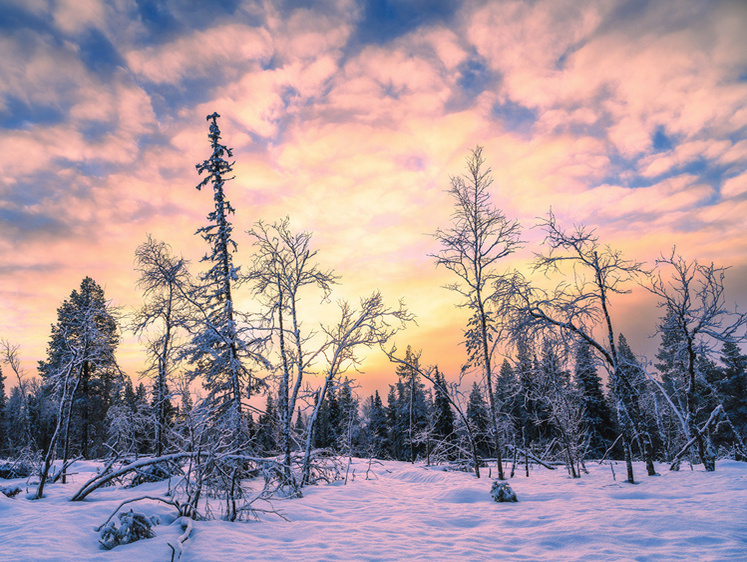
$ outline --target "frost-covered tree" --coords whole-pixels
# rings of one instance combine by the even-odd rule
[[[0,458],[4,458],[9,452],[9,448],[7,425],[8,414],[7,411],[7,397],[5,391],[5,377],[0,366]]]
[[[221,143],[221,134],[217,121],[219,115],[215,113],[208,115],[211,156],[196,166],[198,173],[206,175],[197,186],[198,191],[210,184],[213,190],[214,210],[207,215],[209,223],[197,231],[211,248],[202,260],[210,267],[200,278],[201,284],[193,300],[199,310],[196,324],[192,329],[193,336],[183,354],[190,363],[192,377],[201,377],[208,393],[206,404],[213,419],[213,426],[229,432],[231,446],[240,449],[246,443],[242,410],[242,398],[252,389],[254,378],[248,362],[265,363],[260,354],[261,340],[251,335],[248,327],[240,322],[241,318],[236,309],[233,291],[240,274],[232,259],[236,246],[231,233],[233,228],[228,216],[235,212],[225,195],[224,184],[232,179],[232,163],[225,158],[232,158],[232,150]]]
[[[485,402],[482,390],[476,382],[473,382],[472,388],[470,393],[466,411],[466,416],[472,430],[476,438],[476,444],[479,456],[484,458],[489,456],[490,448],[489,427],[490,429],[490,417],[488,412],[488,408]]]
[[[422,382],[419,373],[419,358],[408,345],[405,354],[405,362],[396,366],[396,373],[399,379],[397,386],[398,394],[397,401],[398,405],[397,412],[398,417],[403,420],[405,427],[405,439],[407,450],[406,459],[413,463],[422,451],[417,443],[419,434],[424,431],[428,423],[428,411]]]
[[[486,165],[480,146],[472,150],[467,160],[467,175],[452,177],[448,192],[455,201],[451,227],[445,230],[438,229],[435,236],[443,248],[435,256],[437,265],[443,266],[455,274],[460,281],[447,287],[457,293],[463,299],[459,305],[469,311],[470,319],[465,332],[465,339],[470,365],[479,368],[484,379],[488,394],[495,455],[497,459],[499,478],[504,479],[497,408],[495,403],[493,387],[495,335],[495,318],[490,306],[494,283],[500,276],[497,267],[499,261],[512,253],[520,244],[518,222],[508,220],[503,213],[492,204],[489,189],[492,183],[491,170]]]
[[[434,399],[434,405],[432,413],[433,439],[447,444],[454,441],[455,433],[455,418],[453,410],[447,394],[446,383],[443,375],[436,366],[433,376],[435,381],[433,385]]]
[[[326,360],[325,378],[319,391],[314,409],[308,419],[304,461],[302,472],[302,483],[309,483],[311,464],[311,452],[318,415],[329,390],[335,386],[343,374],[360,364],[359,352],[363,349],[375,347],[383,347],[400,328],[413,319],[402,301],[397,308],[387,307],[379,291],[375,291],[371,296],[361,299],[359,308],[355,308],[345,301],[339,302],[340,318],[334,325],[321,327],[326,340],[324,351]]]
[[[558,273],[564,276],[553,291],[548,292],[531,284],[519,273],[498,279],[494,295],[504,329],[514,341],[524,338],[529,334],[543,335],[548,330],[558,334],[570,343],[579,339],[587,342],[607,370],[616,392],[618,420],[623,435],[628,482],[634,483],[633,465],[629,447],[636,435],[636,425],[633,389],[621,368],[622,364],[618,355],[616,337],[611,306],[611,296],[629,292],[628,285],[645,273],[641,263],[625,259],[619,251],[601,244],[594,232],[582,225],[567,231],[558,225],[551,211],[548,217],[539,224],[545,231],[546,253],[538,254],[533,268],[547,275]]]
[[[192,312],[188,296],[192,289],[192,283],[187,270],[187,262],[182,258],[174,257],[168,244],[155,240],[149,234],[147,240],[136,249],[135,269],[139,272],[138,286],[142,291],[146,302],[134,315],[132,325],[133,332],[146,342],[149,362],[144,372],[147,375],[155,374],[154,395],[155,427],[155,455],[162,456],[166,444],[166,427],[169,405],[168,383],[171,375],[178,364],[178,337],[189,325],[190,316]]]
[[[47,350],[47,359],[39,362],[39,372],[58,400],[57,424],[45,454],[45,463],[36,496],[41,499],[48,472],[55,455],[58,440],[63,433],[63,460],[69,459],[73,429],[78,429],[77,442],[79,452],[87,459],[105,439],[106,426],[105,419],[115,384],[114,378],[120,374],[114,354],[119,340],[116,313],[105,297],[103,289],[88,276],[82,282],[79,290],[74,290],[57,310],[57,323],[52,325],[51,335]],[[77,414],[75,418],[77,428],[73,424],[73,414]]]
[[[679,408],[688,447],[695,445],[698,455],[707,471],[715,470],[715,456],[707,429],[718,413],[714,409],[702,428],[698,426],[700,410],[706,405],[698,390],[699,382],[705,381],[705,377],[698,367],[698,355],[706,358],[717,352],[717,344],[731,343],[736,344],[747,341],[747,314],[729,310],[726,305],[724,291],[725,268],[701,264],[697,260],[687,261],[673,250],[671,254],[657,259],[657,271],[651,278],[649,290],[659,298],[659,305],[664,312],[659,328],[666,338],[671,358],[672,373],[681,372],[681,387],[684,391],[684,409],[680,403]],[[677,407],[671,399],[670,404]]]
[[[587,342],[581,340],[575,343],[574,356],[574,375],[573,379],[579,394],[584,422],[589,439],[589,456],[600,458],[615,439],[612,415],[603,392],[601,380],[598,374],[596,360]]]
[[[277,347],[277,368],[279,372],[277,383],[277,407],[280,423],[281,448],[285,458],[285,477],[291,479],[291,453],[293,442],[292,420],[304,379],[311,369],[323,350],[311,342],[315,333],[304,330],[299,302],[310,290],[316,290],[321,301],[326,301],[337,278],[331,271],[323,270],[315,261],[317,252],[310,247],[311,232],[292,233],[288,217],[271,225],[259,221],[249,233],[254,240],[255,253],[252,267],[247,277],[265,308],[264,319],[271,328]]]
[[[64,458],[68,458],[70,445],[75,445],[79,454],[86,458],[101,452],[100,447],[104,441],[106,428],[105,419],[114,389],[122,378],[114,356],[119,342],[117,313],[105,297],[104,290],[91,277],[86,277],[57,310],[57,322],[52,325],[46,360],[39,361],[39,373],[47,385],[56,389],[58,399],[63,402],[70,399],[70,411],[65,421],[64,436]],[[73,392],[67,397],[64,391],[65,381],[69,378],[75,381]]]

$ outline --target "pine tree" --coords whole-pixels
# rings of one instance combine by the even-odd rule
[[[478,384],[474,381],[469,397],[466,415],[468,421],[476,438],[476,446],[480,457],[488,457],[490,453],[490,438],[489,434],[490,424],[490,419],[488,409],[484,399],[482,391]]]
[[[407,460],[413,462],[423,452],[424,448],[422,444],[417,444],[418,436],[428,425],[428,413],[423,390],[424,386],[421,382],[419,372],[419,358],[408,345],[405,356],[405,363],[397,365],[396,370],[400,383],[397,387],[400,392],[398,414],[406,428],[405,434],[407,450]]]
[[[387,437],[387,415],[380,396],[377,389],[374,394],[370,399],[370,406],[368,410],[367,430],[370,443],[371,454],[374,456],[381,456],[386,449]]]
[[[575,347],[575,358],[574,381],[581,398],[581,403],[584,413],[584,420],[589,437],[589,454],[593,457],[601,457],[615,438],[613,429],[612,414],[603,393],[601,381],[591,349],[587,342],[580,340]]]
[[[712,380],[714,386],[723,403],[724,408],[737,435],[732,435],[728,433],[726,437],[737,442],[747,439],[747,394],[747,355],[742,353],[738,345],[732,342],[725,342],[722,348],[720,360],[723,366]],[[741,455],[747,453],[742,450]]]
[[[72,402],[72,408],[65,429],[65,458],[69,457],[67,447],[75,441],[80,453],[86,458],[104,452],[100,447],[105,439],[106,428],[105,419],[119,376],[119,371],[114,354],[119,341],[117,322],[114,311],[106,299],[102,288],[89,276],[82,280],[80,290],[74,290],[57,311],[57,323],[53,325],[47,351],[47,359],[39,362],[39,372],[46,384],[63,391],[63,380],[70,378],[69,398]],[[62,400],[68,400],[63,392],[58,396]]]
[[[258,448],[266,455],[274,454],[278,450],[277,435],[277,424],[278,420],[274,401],[269,392],[266,399],[265,411],[259,416],[257,432],[255,439]]]
[[[455,417],[447,395],[445,378],[441,372],[436,368],[434,375],[435,382],[434,387],[433,430],[433,437],[438,440],[451,443],[454,439],[455,423]]]
[[[9,452],[7,425],[8,416],[7,411],[7,398],[5,392],[5,377],[0,366],[0,458],[4,458]]]
[[[652,433],[656,425],[646,406],[646,401],[652,394],[642,368],[627,342],[625,336],[621,333],[618,338],[617,353],[619,358],[618,367],[618,384],[613,390],[618,397],[627,407],[622,414],[628,419],[623,422],[631,425],[639,436],[649,476],[656,474],[653,462],[654,455]]]
[[[399,413],[401,409],[400,402],[400,398],[403,392],[397,392],[397,388],[402,386],[400,382],[395,385],[389,385],[389,390],[387,398],[386,416],[387,424],[387,447],[390,457],[396,460],[400,460],[404,459],[404,455],[406,435],[406,429],[403,425],[403,421],[400,417]]]
[[[212,410],[215,423],[229,432],[232,446],[241,447],[246,441],[242,437],[244,421],[242,414],[242,391],[251,386],[252,374],[245,364],[247,357],[264,363],[256,349],[260,342],[256,339],[246,342],[239,328],[238,316],[234,306],[233,287],[238,280],[238,269],[233,262],[233,253],[237,247],[232,237],[232,225],[228,217],[235,212],[224,193],[224,184],[232,179],[232,165],[225,158],[232,158],[232,150],[221,143],[221,133],[217,123],[218,113],[213,113],[206,118],[210,123],[209,137],[212,151],[210,158],[196,166],[198,172],[207,174],[197,187],[199,191],[208,184],[212,184],[215,208],[207,217],[210,224],[197,231],[212,249],[201,260],[210,264],[209,270],[201,276],[202,285],[199,299],[203,316],[200,328],[193,338],[185,354],[193,366],[192,376],[203,376],[205,387],[208,391],[207,404]]]

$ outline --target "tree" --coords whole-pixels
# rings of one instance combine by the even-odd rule
[[[433,436],[436,440],[447,443],[453,441],[455,429],[455,417],[446,390],[446,385],[443,374],[435,367],[433,376],[435,381],[433,385],[434,393],[433,424]]]
[[[5,392],[5,377],[0,366],[0,458],[6,455],[9,450],[7,424],[7,398]]]
[[[452,226],[446,230],[437,230],[435,236],[443,248],[435,256],[437,265],[441,265],[456,274],[460,281],[447,286],[463,298],[459,306],[466,308],[471,315],[465,334],[465,341],[470,365],[481,368],[488,393],[495,454],[497,461],[500,480],[505,478],[502,464],[497,409],[494,398],[493,385],[493,357],[495,342],[494,316],[489,308],[492,291],[491,285],[500,278],[496,268],[498,261],[512,253],[520,244],[518,222],[507,220],[504,214],[491,204],[489,188],[492,183],[491,170],[485,167],[485,160],[482,155],[482,146],[474,148],[467,160],[467,175],[452,177],[449,193],[455,200]]]
[[[607,369],[616,392],[618,421],[623,434],[628,482],[635,483],[629,445],[635,437],[635,425],[640,422],[635,418],[633,389],[624,375],[618,355],[610,300],[613,295],[630,292],[625,286],[645,273],[641,263],[625,259],[620,252],[608,246],[602,246],[594,232],[583,226],[567,231],[559,227],[551,211],[549,217],[540,223],[545,231],[544,244],[549,248],[545,254],[537,254],[534,269],[547,275],[564,271],[572,281],[562,280],[551,293],[533,286],[519,272],[496,280],[494,297],[503,322],[503,329],[515,342],[531,334],[541,335],[547,331],[554,331],[570,342],[580,339],[587,342]],[[595,329],[601,325],[601,332]]]
[[[413,318],[401,300],[397,308],[390,308],[386,306],[380,293],[376,291],[369,297],[360,300],[360,309],[353,308],[346,300],[339,303],[340,317],[336,324],[321,328],[327,340],[323,350],[327,361],[325,378],[317,398],[315,407],[308,420],[304,462],[302,469],[302,484],[309,483],[311,464],[311,450],[317,417],[328,391],[344,373],[360,364],[358,353],[361,348],[383,347],[397,331]],[[393,327],[391,323],[399,324]]]
[[[584,422],[589,438],[589,454],[600,459],[614,439],[612,415],[602,390],[601,380],[597,372],[597,366],[595,358],[588,343],[580,339],[575,345],[574,354],[574,382],[579,393]]]
[[[366,452],[372,457],[381,457],[386,450],[387,438],[387,414],[380,396],[378,390],[364,402],[363,407],[364,433],[364,440],[366,444]]]
[[[224,195],[224,184],[232,179],[232,165],[224,157],[232,158],[232,150],[221,143],[221,134],[217,121],[219,115],[214,113],[206,117],[210,124],[208,137],[211,143],[212,156],[195,167],[199,174],[206,173],[205,177],[197,186],[198,191],[210,183],[213,189],[214,209],[206,216],[210,224],[196,230],[212,249],[201,260],[210,264],[210,268],[200,278],[202,284],[193,300],[200,312],[199,324],[193,328],[193,336],[184,353],[192,367],[192,377],[201,376],[208,393],[206,400],[216,427],[222,427],[229,432],[231,445],[240,449],[245,441],[243,433],[242,398],[245,389],[251,390],[254,378],[246,363],[252,361],[268,365],[259,353],[262,342],[261,338],[247,337],[248,327],[240,325],[233,297],[233,287],[239,278],[238,268],[234,266],[233,257],[236,245],[232,237],[232,224],[227,217],[235,211]],[[229,519],[235,518],[235,514],[228,514]]]
[[[285,467],[285,479],[291,479],[292,420],[301,386],[305,376],[321,353],[321,348],[308,348],[314,334],[303,331],[299,307],[303,289],[318,289],[324,302],[328,299],[332,286],[339,279],[330,271],[322,270],[314,260],[317,252],[310,249],[311,232],[303,232],[299,234],[291,233],[288,217],[269,226],[260,220],[249,233],[254,239],[255,255],[253,264],[247,278],[253,285],[255,294],[262,299],[266,308],[265,319],[276,336],[279,348],[278,412],[281,426],[280,435]]]
[[[74,405],[79,412],[81,429],[79,440],[80,451],[84,458],[89,458],[90,451],[105,440],[105,417],[113,391],[112,379],[119,371],[114,354],[119,340],[115,312],[105,298],[103,289],[89,276],[82,281],[79,291],[75,289],[57,310],[58,320],[52,327],[46,361],[39,361],[39,371],[47,386],[55,392],[58,398],[57,424],[45,455],[45,463],[37,492],[37,498],[41,498],[46,480],[60,435],[64,431],[63,460],[69,459]]]
[[[685,398],[684,411],[681,415],[684,419],[683,428],[689,443],[696,445],[698,454],[707,472],[715,470],[715,455],[708,436],[702,434],[707,428],[699,429],[697,419],[703,400],[698,394],[698,382],[702,377],[697,368],[698,351],[705,357],[715,352],[715,343],[738,343],[747,341],[747,313],[731,312],[726,307],[724,291],[725,268],[715,267],[713,263],[704,265],[695,260],[688,262],[673,249],[669,256],[662,256],[657,261],[657,271],[652,276],[648,289],[659,298],[659,305],[665,313],[659,326],[660,332],[668,332],[670,345],[679,348],[679,353],[675,353],[676,361],[683,370]],[[670,275],[663,274],[662,270],[668,270]]]
[[[191,282],[187,269],[187,263],[184,259],[174,257],[167,243],[156,241],[149,234],[147,240],[137,248],[135,269],[140,273],[138,285],[143,291],[143,297],[148,300],[134,315],[132,328],[134,333],[147,341],[149,364],[143,374],[155,373],[154,401],[156,422],[155,427],[155,455],[162,456],[165,445],[165,434],[169,396],[167,391],[169,378],[178,362],[176,346],[178,331],[187,328],[191,305],[186,297],[190,290]]]
[[[57,310],[57,323],[52,326],[50,339],[47,350],[47,359],[39,362],[39,372],[45,383],[60,391],[69,376],[76,382],[74,392],[67,398],[63,393],[57,396],[63,403],[69,397],[71,410],[65,424],[64,459],[68,458],[68,449],[75,435],[80,454],[86,459],[96,452],[105,439],[105,415],[111,401],[115,385],[121,376],[115,357],[115,353],[119,340],[116,312],[106,298],[103,290],[91,277],[85,277],[81,283],[79,290],[73,290],[69,298]]]
[[[490,447],[489,430],[490,426],[490,417],[488,412],[488,408],[485,402],[482,391],[477,383],[473,382],[466,411],[466,417],[474,435],[476,436],[476,444],[478,453],[481,458],[485,458],[489,455]]]
[[[744,449],[744,440],[747,435],[747,404],[744,398],[747,394],[747,355],[743,354],[738,345],[732,342],[725,342],[722,347],[720,360],[723,367],[715,372],[710,381],[715,388],[717,394],[723,402],[724,409],[730,421],[730,438],[740,446],[737,455],[744,459],[747,453]]]
[[[423,388],[419,374],[419,361],[418,356],[414,354],[410,346],[407,346],[404,363],[396,365],[396,373],[399,378],[398,390],[400,395],[398,401],[399,407],[397,416],[405,420],[406,428],[406,439],[408,452],[407,459],[413,464],[419,449],[416,444],[418,434],[424,430],[428,422],[428,415]]]

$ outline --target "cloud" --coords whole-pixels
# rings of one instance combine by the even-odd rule
[[[314,230],[321,259],[344,276],[338,295],[352,300],[378,286],[390,297],[405,296],[421,319],[421,327],[401,337],[428,348],[426,360],[459,367],[462,318],[450,295],[438,288],[450,280],[426,255],[439,249],[429,233],[449,224],[452,203],[445,192],[451,176],[462,174],[469,148],[482,144],[493,171],[493,202],[528,227],[551,207],[565,223],[587,223],[632,256],[647,259],[674,243],[692,255],[720,257],[736,265],[747,263],[743,224],[747,162],[747,36],[743,33],[747,9],[738,2],[511,1],[478,3],[370,2],[334,2],[89,3],[18,4],[10,11],[12,21],[0,41],[0,192],[2,284],[5,298],[15,309],[0,326],[0,335],[11,326],[39,357],[57,304],[88,274],[94,274],[118,303],[137,303],[130,256],[148,231],[197,262],[206,249],[195,233],[212,206],[211,193],[198,190],[194,165],[209,156],[205,115],[218,110],[225,143],[234,148],[236,179],[227,184],[241,263],[249,263],[251,248],[245,232],[257,219],[273,220],[290,214],[294,228]],[[540,235],[535,229],[525,234],[534,244]]]

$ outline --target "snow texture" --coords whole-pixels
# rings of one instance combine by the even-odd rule
[[[490,496],[491,478],[476,479],[473,475],[393,461],[373,465],[369,480],[365,480],[368,460],[354,460],[355,479],[305,488],[303,499],[273,501],[273,506],[291,520],[287,522],[266,513],[259,522],[198,521],[184,547],[183,561],[230,560],[483,560],[494,559],[517,560],[745,560],[747,553],[747,463],[720,461],[716,473],[706,473],[701,466],[670,473],[665,465],[656,466],[662,476],[646,477],[642,463],[635,463],[641,482],[633,486],[620,481],[625,465],[617,463],[615,482],[609,465],[589,464],[590,474],[573,481],[561,470],[533,469],[529,478],[519,474],[509,482],[521,499],[520,503],[496,503]],[[148,500],[134,504],[137,511],[160,518],[155,537],[103,551],[95,531],[124,499],[166,493],[167,482],[148,483],[129,489],[113,486],[96,490],[83,503],[68,500],[101,464],[79,461],[73,468],[72,484],[50,484],[43,500],[29,501],[22,494],[12,499],[0,494],[0,558],[10,561],[49,560],[137,560],[141,562],[170,559],[169,541],[175,543],[183,531],[173,507]],[[25,479],[2,483],[26,487]]]

